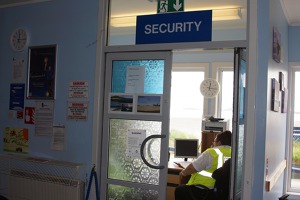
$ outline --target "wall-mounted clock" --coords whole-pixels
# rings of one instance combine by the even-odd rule
[[[16,51],[20,51],[24,50],[28,43],[28,34],[26,30],[22,28],[17,28],[17,29],[13,31],[10,38],[10,42],[12,49]]]
[[[220,90],[220,86],[217,80],[209,78],[206,78],[208,79],[204,79],[201,83],[200,86],[200,90],[201,94],[205,97],[210,98],[217,96]]]

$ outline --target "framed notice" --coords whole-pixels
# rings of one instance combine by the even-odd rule
[[[55,85],[56,61],[57,45],[48,45],[50,46],[45,46],[29,47],[29,56],[27,80],[28,81],[27,88],[27,99],[40,99],[53,100],[55,97]]]
[[[78,120],[83,121],[87,120],[88,114],[88,102],[68,102],[67,114],[67,118],[70,120]]]
[[[271,110],[277,112],[278,112],[280,107],[279,90],[279,82],[274,78],[272,78],[271,81],[272,81],[271,86],[272,84],[271,93]]]
[[[281,35],[279,31],[274,26],[273,31],[273,50],[272,54],[273,60],[277,62],[278,63],[280,63],[281,59]]]

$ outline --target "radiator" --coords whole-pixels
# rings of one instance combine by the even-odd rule
[[[48,175],[30,172],[15,170],[11,170],[9,177],[9,200],[80,200],[84,199],[84,182],[80,180],[74,180],[57,176]]]

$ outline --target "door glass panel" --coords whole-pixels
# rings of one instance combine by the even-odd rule
[[[158,191],[153,190],[149,190],[140,188],[135,188],[122,186],[116,185],[108,185],[108,198],[106,199],[121,200],[154,200],[158,199]]]
[[[245,57],[246,51],[244,50],[240,50],[238,77],[238,110],[237,114],[238,122],[237,132],[236,139],[236,146],[235,167],[235,183],[234,185],[235,191],[234,191],[236,196],[235,199],[239,199],[236,197],[238,197],[241,191],[241,184],[243,176],[242,170],[243,168],[243,155],[244,133],[244,103],[245,99],[246,77],[246,64]]]
[[[300,92],[299,88],[300,82],[300,71],[296,71],[294,77],[294,105],[294,116],[293,133],[293,137],[292,158],[292,162],[291,167],[292,165],[291,176],[291,188],[299,190],[300,186],[300,135],[300,104],[297,102],[300,102]]]
[[[127,70],[129,66],[142,67],[143,67],[145,72],[144,83],[144,94],[163,94],[164,69],[164,60],[121,60],[123,61],[117,60],[119,61],[113,61],[112,90],[113,93],[126,93]]]
[[[109,149],[109,157],[108,174],[108,178],[141,183],[145,183],[155,185],[159,185],[159,170],[148,167],[142,160],[141,157],[136,156],[132,157],[127,153],[128,147],[128,130],[134,129],[135,130],[146,130],[146,137],[152,135],[156,135],[161,133],[161,122],[157,121],[128,120],[118,119],[110,119],[110,126]],[[158,165],[160,162],[160,149],[161,139],[153,139],[146,143],[145,150],[145,157],[148,162],[154,165]]]

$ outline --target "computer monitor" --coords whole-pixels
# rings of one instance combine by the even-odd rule
[[[184,158],[184,159],[186,162],[188,158],[196,158],[198,155],[198,146],[199,140],[197,139],[177,139],[179,138],[175,139],[175,143],[174,147],[175,147],[174,157],[177,158]]]

